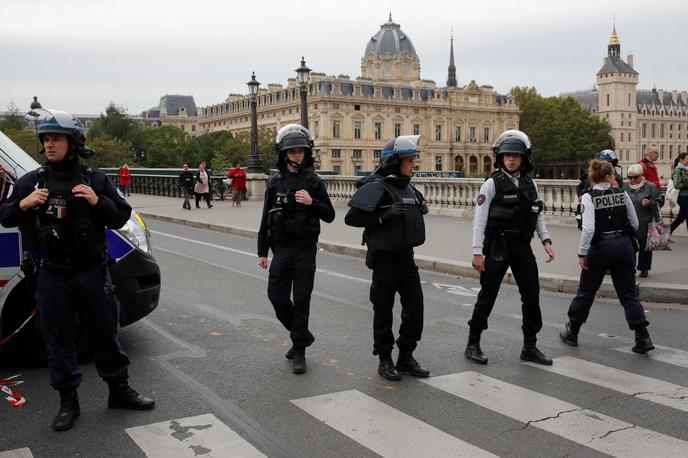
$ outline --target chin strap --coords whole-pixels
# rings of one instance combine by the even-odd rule
[[[286,162],[287,162],[288,165],[290,165],[295,168],[299,169],[304,165],[302,164],[296,163],[292,161],[287,158]]]

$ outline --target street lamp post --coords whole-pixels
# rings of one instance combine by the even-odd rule
[[[40,115],[36,110],[42,109],[41,103],[37,100],[37,96],[33,96],[33,101],[30,105],[31,111],[27,114],[34,118],[34,126],[36,146],[36,156],[38,156],[40,149],[40,143],[37,134],[37,122]]]
[[[306,66],[304,57],[302,55],[301,66],[295,70],[297,74],[298,80],[300,86],[301,112],[301,125],[306,128],[309,129],[307,106],[307,87],[309,78],[309,74],[311,69]]]
[[[255,72],[252,72],[251,80],[247,84],[249,88],[249,92],[251,97],[250,101],[251,113],[251,156],[248,162],[248,171],[251,173],[259,173],[263,172],[262,156],[261,155],[258,146],[257,110],[257,95],[260,84],[256,79]]]

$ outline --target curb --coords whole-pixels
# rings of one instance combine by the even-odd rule
[[[637,282],[636,287],[640,301],[684,304],[688,303],[688,285],[652,282]],[[420,255],[416,255],[415,260],[420,269],[467,278],[479,279],[479,273],[473,269],[471,263]],[[254,239],[257,239],[257,230],[242,227],[205,223],[172,217],[140,212],[139,214],[144,218],[167,222]],[[578,289],[579,277],[566,275],[539,273],[540,288],[549,291],[574,295]],[[367,251],[365,247],[343,243],[324,240],[320,240],[318,244],[319,248],[331,253],[365,259]],[[610,279],[606,278],[595,296],[614,299],[618,297]],[[508,271],[505,279],[508,284],[516,285],[515,279],[512,273]]]

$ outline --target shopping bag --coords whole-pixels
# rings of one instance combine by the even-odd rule
[[[648,251],[654,251],[671,250],[670,243],[673,243],[670,239],[671,233],[670,224],[663,224],[660,222],[650,222],[648,225],[647,240],[645,250]]]
[[[677,201],[679,193],[679,189],[674,186],[673,180],[668,180],[667,189],[665,196],[665,200],[669,202],[671,208],[677,205]]]

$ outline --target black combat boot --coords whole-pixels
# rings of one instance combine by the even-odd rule
[[[76,420],[80,415],[80,407],[78,399],[78,395],[76,389],[69,389],[60,391],[60,409],[57,415],[54,419],[52,427],[54,431],[64,431],[70,429],[74,424]]]
[[[305,347],[294,347],[293,360],[293,374],[302,374],[306,372],[307,368],[305,356]]]
[[[565,326],[565,330],[559,334],[560,339],[565,343],[571,346],[578,346],[578,336],[581,324],[573,321],[568,321]]]
[[[126,381],[121,382],[108,382],[109,390],[108,407],[111,409],[149,410],[153,409],[155,406],[155,401],[152,399],[144,397],[131,388]]]
[[[394,364],[390,354],[380,355],[379,357],[380,361],[378,370],[378,374],[384,378],[393,381],[397,381],[401,380],[401,376]]]
[[[480,346],[480,342],[481,332],[479,331],[470,330],[467,345],[465,351],[465,357],[470,360],[479,364],[487,364],[488,360],[484,355],[482,351]]]
[[[632,348],[632,351],[636,353],[643,354],[647,353],[655,348],[651,340],[648,332],[646,328],[636,329],[635,334],[635,344]]]
[[[526,336],[524,339],[524,345],[520,357],[521,360],[533,362],[538,364],[547,365],[552,365],[553,363],[552,359],[543,354],[535,345],[536,340],[535,336],[530,337]]]
[[[422,367],[413,357],[411,352],[400,352],[397,362],[396,367],[398,371],[402,373],[407,373],[411,375],[416,377],[425,378],[429,376],[430,372],[428,369]]]

